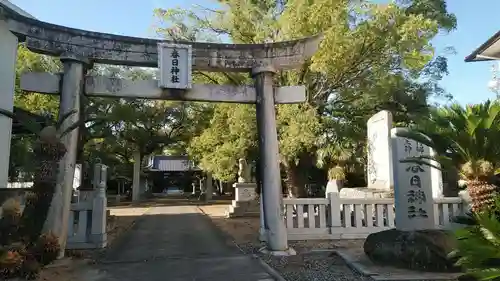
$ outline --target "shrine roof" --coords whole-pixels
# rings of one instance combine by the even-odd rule
[[[487,61],[496,60],[500,60],[500,31],[491,37],[469,55],[465,58],[465,62]]]

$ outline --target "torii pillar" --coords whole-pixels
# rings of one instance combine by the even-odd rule
[[[287,236],[285,223],[283,219],[283,197],[282,193],[279,154],[278,138],[276,126],[276,119],[274,93],[273,76],[276,72],[272,64],[264,67],[259,67],[252,69],[252,75],[254,80],[257,97],[256,106],[256,113],[259,143],[259,156],[261,160],[260,171],[262,186],[261,195],[263,203],[264,219],[264,226],[267,231],[267,240],[271,249],[282,251],[288,250]]]

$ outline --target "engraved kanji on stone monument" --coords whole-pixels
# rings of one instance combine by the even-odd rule
[[[394,168],[394,175],[396,218],[396,228],[403,230],[409,230],[430,229],[434,228],[434,212],[433,187],[439,184],[440,178],[435,175],[433,170],[438,170],[429,166],[416,163],[401,163],[400,160],[415,157],[432,155],[433,153],[429,147],[413,140],[397,136],[397,132],[407,130],[404,128],[395,128],[391,130],[392,147]]]
[[[414,175],[411,177],[409,183],[410,190],[406,194],[409,206],[407,215],[409,219],[413,219],[419,217],[428,218],[426,205],[427,201],[427,196],[425,190],[422,189],[422,182],[419,173],[424,173],[425,171],[422,166],[422,165],[410,163],[404,171],[409,172]],[[411,153],[411,150],[407,152],[409,157],[422,156],[424,151],[424,147],[421,143],[407,139],[405,139],[405,148],[408,146],[412,147],[413,141],[415,144],[415,153]]]
[[[190,89],[192,86],[192,50],[191,45],[160,43],[158,45],[158,66],[160,71],[159,88],[182,89]]]
[[[370,118],[367,123],[367,166],[368,188],[372,189],[389,190],[393,188],[392,167],[392,160],[390,142],[390,132],[392,124],[392,116],[390,112],[385,110],[377,113]]]

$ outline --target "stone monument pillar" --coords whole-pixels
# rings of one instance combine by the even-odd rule
[[[367,162],[367,176],[368,180],[367,184],[369,189],[390,190],[394,188],[392,173],[393,174],[391,144],[391,138],[390,133],[393,120],[392,115],[388,110],[383,110],[372,116],[367,123],[367,141],[368,145]]]
[[[235,217],[250,216],[259,214],[259,210],[257,209],[256,192],[257,183],[251,182],[250,168],[247,163],[245,159],[239,159],[238,182],[233,184],[235,197],[226,213],[226,217]]]
[[[245,159],[239,159],[238,182],[233,184],[235,191],[235,202],[245,202],[250,201],[255,199],[256,195],[255,191],[256,187],[255,183],[251,182],[250,173],[249,167]]]
[[[423,155],[432,155],[431,148],[413,140],[398,136],[397,133],[408,129],[404,128],[393,128],[391,131],[391,139],[393,151],[394,175],[395,191],[394,189],[396,228],[404,231],[432,229],[435,228],[433,190],[439,183],[440,178],[433,178],[434,173],[431,171],[436,169],[426,165],[421,165],[414,163],[400,163],[400,160],[410,157],[417,157]]]
[[[388,110],[383,110],[371,116],[367,122],[367,161],[366,165],[367,187],[342,188],[339,192],[340,197],[345,198],[392,198],[394,186],[393,177],[393,164],[392,149],[390,133],[393,121],[392,115]]]
[[[279,156],[276,121],[273,81],[273,76],[276,71],[270,63],[267,66],[252,69],[257,99],[256,104],[257,125],[259,136],[259,156],[261,162],[260,171],[263,189],[261,193],[263,194],[263,205],[269,250],[274,251],[288,251],[287,234],[284,222],[283,205],[283,198],[281,184],[279,161]]]
[[[18,41],[17,37],[11,33],[6,23],[0,19],[0,91],[0,108],[12,112],[13,110],[15,79],[15,75]],[[10,117],[0,115],[0,130],[3,132],[0,135],[0,188],[7,188],[11,138],[12,122]]]

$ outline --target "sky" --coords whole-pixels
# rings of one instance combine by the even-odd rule
[[[458,28],[450,34],[440,34],[432,41],[438,55],[445,54],[448,59],[449,75],[442,80],[441,84],[448,93],[452,94],[455,100],[462,104],[475,103],[494,98],[495,94],[490,91],[487,86],[491,78],[491,68],[493,63],[487,62],[465,63],[464,58],[500,29],[500,24],[495,20],[500,10],[500,0],[478,0],[474,1],[458,0],[448,0],[448,10],[456,15],[458,20]],[[154,27],[155,22],[152,12],[154,8],[170,8],[179,7],[188,8],[198,5],[205,7],[214,7],[214,0],[185,0],[181,1],[155,0],[94,0],[78,1],[56,0],[12,0],[10,1],[40,20],[76,28],[122,35],[155,38]],[[446,52],[446,47],[454,47],[455,53]]]

